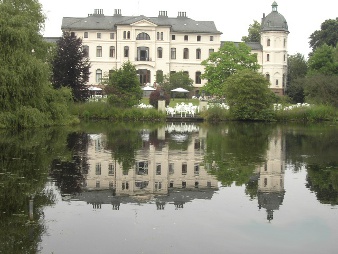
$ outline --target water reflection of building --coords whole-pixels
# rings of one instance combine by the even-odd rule
[[[168,125],[166,130],[158,129],[158,138],[163,139],[167,136],[177,135],[182,139],[170,142],[187,142],[187,149],[169,149],[168,142],[149,142],[149,134],[145,129],[141,134],[143,141],[142,149],[138,150],[135,157],[135,166],[128,171],[123,171],[121,164],[114,160],[111,151],[105,150],[106,137],[102,134],[94,135],[90,135],[90,139],[88,149],[88,158],[89,168],[88,173],[85,177],[84,190],[77,199],[84,200],[92,204],[94,208],[100,208],[101,204],[106,203],[111,203],[114,209],[119,209],[120,203],[131,203],[154,202],[159,210],[164,209],[165,204],[174,204],[176,209],[183,208],[184,203],[189,202],[194,199],[210,199],[218,186],[216,178],[208,174],[204,166],[204,149],[205,135],[202,130],[190,127],[186,125]]]
[[[283,138],[282,133],[280,129],[278,129],[276,134],[271,136],[269,143],[265,164],[257,169],[257,173],[259,174],[258,185],[258,199],[259,209],[264,208],[267,212],[267,218],[269,221],[273,219],[273,213],[275,210],[279,210],[279,208],[282,204],[284,197],[285,190],[284,189],[284,180],[285,162],[284,158],[285,154],[285,142]]]

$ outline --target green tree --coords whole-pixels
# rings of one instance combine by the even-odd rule
[[[309,74],[312,75],[316,74],[333,75],[338,75],[338,65],[337,52],[337,48],[335,48],[326,44],[323,45],[316,48],[316,49],[310,57],[308,61],[309,69]]]
[[[89,60],[87,56],[89,53],[82,49],[82,39],[75,36],[68,32],[64,32],[63,35],[57,42],[56,54],[52,62],[52,71],[53,69],[52,81],[54,88],[58,89],[62,87],[69,87],[72,91],[74,101],[84,101],[88,99],[89,95],[86,85],[89,79],[89,74],[90,65]]]
[[[320,74],[316,75],[312,75],[306,79],[306,84],[304,88],[305,98],[308,103],[320,104],[331,105],[338,108],[338,80],[337,76],[331,75],[331,76]]]
[[[258,21],[254,20],[253,23],[254,24],[250,24],[248,30],[248,36],[243,36],[241,40],[244,42],[260,42],[261,37],[260,34],[261,25]]]
[[[287,88],[286,93],[294,103],[303,103],[305,98],[304,93],[304,79],[307,73],[308,65],[307,67],[307,62],[302,54],[298,53],[297,54],[288,56],[288,69]]]
[[[189,75],[183,71],[179,71],[179,72],[172,73],[168,75],[165,75],[163,80],[162,87],[166,92],[166,93],[170,94],[172,89],[178,88],[180,87],[189,91],[192,91],[193,87],[193,81],[190,77],[189,79]],[[181,94],[176,94],[175,97],[183,97],[186,95],[183,93],[179,93]]]
[[[43,126],[55,124],[63,124],[70,121],[70,115],[67,106],[70,93],[64,89],[59,91],[55,91],[50,84],[50,69],[47,63],[49,57],[48,52],[50,45],[44,41],[40,33],[44,23],[44,16],[41,11],[41,6],[37,0],[0,0],[0,67],[0,103],[1,107],[0,114],[0,127],[12,127],[17,128],[37,126]]]
[[[249,69],[255,71],[261,68],[257,62],[257,54],[251,54],[251,49],[243,41],[237,45],[232,42],[225,42],[223,46],[218,51],[211,54],[208,59],[204,60],[202,64],[205,68],[205,72],[200,76],[204,79],[209,80],[206,84],[203,89],[207,92],[211,94],[216,95],[223,96],[223,90],[224,83],[230,75],[235,73],[240,70]]]
[[[109,79],[106,79],[107,85],[105,90],[108,95],[108,102],[112,105],[116,107],[126,108],[131,107],[138,104],[140,99],[142,98],[142,91],[140,85],[139,78],[138,78],[135,66],[128,61],[124,63],[120,68],[115,70],[109,74]]]
[[[251,70],[241,70],[236,73],[228,78],[225,82],[224,93],[226,97],[226,100],[230,108],[230,113],[235,119],[244,120],[266,120],[271,119],[272,113],[272,103],[275,98],[275,96],[269,88],[269,81],[261,74]]]
[[[321,29],[314,32],[310,35],[310,39],[309,44],[312,49],[313,53],[317,48],[326,44],[329,46],[336,47],[336,46],[338,42],[338,17],[335,19],[329,19],[324,21],[321,25]]]

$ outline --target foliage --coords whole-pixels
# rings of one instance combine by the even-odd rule
[[[162,84],[164,79],[163,71],[159,70],[157,70],[156,73],[156,83],[158,83]]]
[[[305,101],[304,86],[305,88],[306,82],[306,78],[297,78],[292,80],[287,88],[286,94],[290,99],[292,103],[304,103]]]
[[[229,115],[229,110],[224,109],[220,107],[214,106],[215,107],[211,107],[207,110],[201,112],[201,116],[208,122],[219,122],[229,120],[231,120],[230,113]]]
[[[167,107],[170,103],[170,95],[164,91],[162,92],[164,93],[161,97],[161,89],[158,89],[154,91],[150,94],[149,100],[149,104],[153,106],[154,108],[158,108],[158,101],[161,100],[165,100],[165,104]]]
[[[322,75],[318,74],[320,75],[315,75],[311,76],[306,79],[305,94],[307,103],[313,103],[318,104],[331,105],[338,108],[338,80],[337,76],[332,76]]]
[[[329,46],[325,44],[321,46],[316,48],[316,49],[310,57],[308,61],[309,67],[309,74],[312,75],[316,74],[333,75],[338,75],[338,48],[334,48],[333,46]]]
[[[205,85],[203,89],[210,94],[215,95],[223,96],[223,89],[224,83],[229,76],[241,70],[248,69],[256,71],[260,68],[259,64],[257,62],[257,54],[251,54],[251,49],[243,42],[236,45],[232,42],[225,42],[219,51],[212,53],[207,60],[202,61],[202,65],[205,66],[205,71],[202,75],[202,78],[208,80],[207,84]]]
[[[140,99],[142,98],[142,91],[140,85],[139,78],[138,78],[135,66],[128,61],[124,63],[120,68],[115,70],[109,74],[109,79],[106,79],[107,85],[105,91],[108,96],[108,100],[109,104],[119,108],[129,108],[133,106],[138,104]]]
[[[269,82],[263,75],[251,70],[242,70],[231,76],[226,80],[225,85],[224,94],[226,95],[226,99],[227,103],[230,108],[230,115],[236,119],[243,120],[267,120],[271,119],[272,114],[272,110],[271,106],[275,96],[269,88]]]
[[[189,91],[192,91],[193,87],[193,80],[189,78],[189,77],[185,72],[181,71],[173,73],[170,73],[170,75],[164,75],[163,80],[163,82],[161,86],[166,92],[166,93],[170,94],[172,89],[178,88],[180,87]],[[176,92],[175,97],[179,98],[184,97],[187,95],[184,93],[177,93]]]
[[[248,36],[243,36],[241,40],[244,42],[260,42],[261,38],[260,33],[261,28],[261,24],[257,21],[255,20],[254,19],[253,24],[250,24],[248,30]]]
[[[310,42],[309,40],[310,48],[311,46],[313,52],[319,47],[323,46],[325,44],[329,46],[336,47],[336,46],[338,42],[338,17],[335,19],[329,19],[324,21],[321,25],[321,29],[319,30],[314,31],[310,36]]]
[[[52,71],[53,69],[52,81],[54,88],[58,89],[62,87],[68,87],[72,89],[73,96],[74,101],[85,101],[89,98],[89,93],[87,89],[86,84],[88,82],[90,73],[89,74],[90,65],[89,60],[87,56],[88,52],[85,52],[82,48],[82,39],[75,36],[68,32],[63,32],[63,36],[57,41],[56,53],[54,58],[52,61]]]

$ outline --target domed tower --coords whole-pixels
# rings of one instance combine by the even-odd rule
[[[270,87],[275,93],[280,95],[284,95],[285,90],[286,86],[287,70],[287,54],[288,34],[289,34],[287,22],[283,15],[280,14],[277,10],[278,6],[276,2],[273,2],[272,7],[272,12],[266,16],[263,14],[261,26],[261,44],[263,49],[262,56],[262,72],[267,78],[270,82]]]

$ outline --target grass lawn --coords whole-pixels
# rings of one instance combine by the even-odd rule
[[[199,104],[199,100],[197,99],[190,99],[178,98],[173,99],[175,100],[171,99],[170,102],[169,106],[171,107],[175,107],[177,103],[180,104],[182,102],[186,103],[184,104],[192,103],[194,105],[198,106]],[[147,97],[143,97],[141,101],[141,103],[143,103],[147,105],[149,104],[149,98]]]

